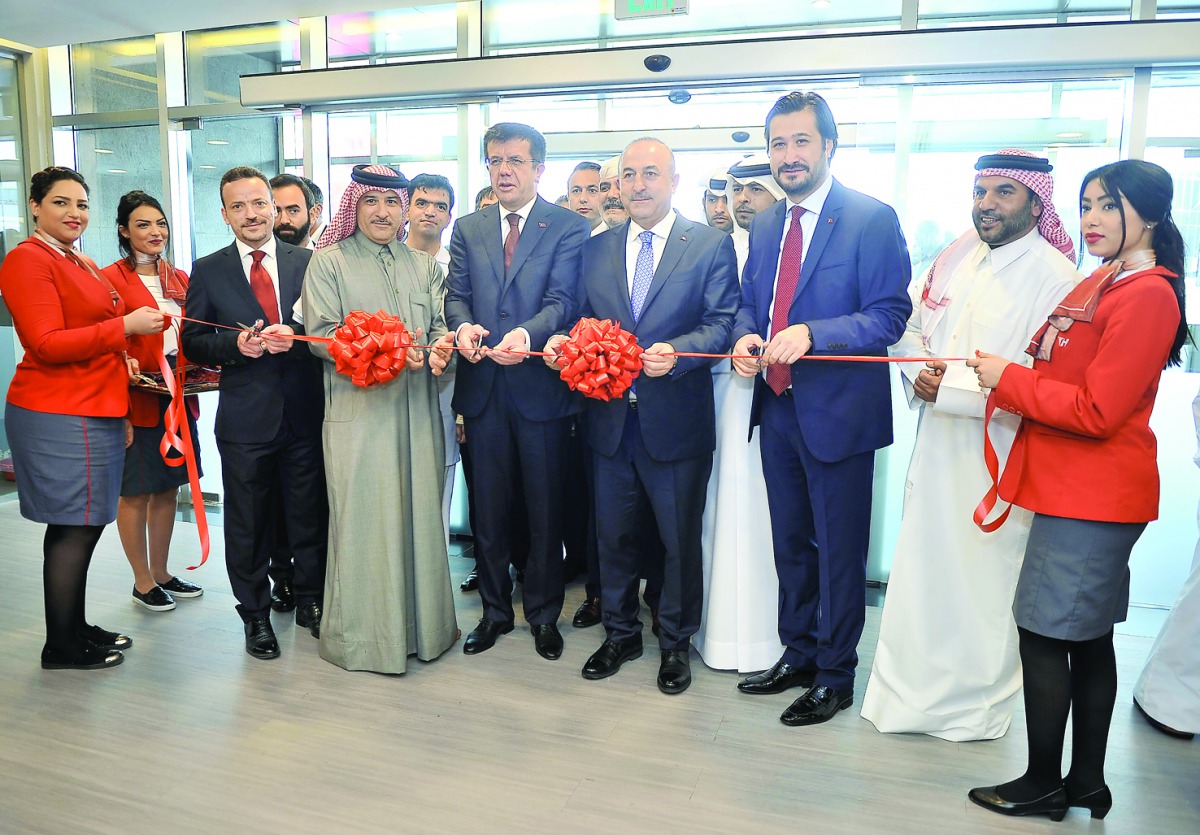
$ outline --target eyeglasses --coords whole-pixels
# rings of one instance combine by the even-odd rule
[[[536,160],[527,160],[521,157],[488,157],[485,162],[489,169],[498,169],[506,164],[511,169],[518,169],[540,162]]]

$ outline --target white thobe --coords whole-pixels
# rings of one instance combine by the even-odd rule
[[[983,534],[972,520],[973,509],[991,486],[983,458],[983,418],[986,400],[973,371],[962,362],[949,362],[933,405],[916,398],[912,384],[924,363],[900,365],[911,408],[922,409],[905,487],[903,515],[891,571],[874,662],[861,713],[882,732],[920,732],[954,741],[997,738],[1007,731],[1021,682],[1016,630],[1011,608],[1031,519],[1029,512],[1014,507],[1006,524],[993,534]],[[1073,265],[1034,230],[1019,240],[995,249],[976,241],[956,264],[938,312],[922,308],[923,275],[912,287],[914,311],[893,356],[970,357],[976,349],[1031,366],[1025,347],[1051,311],[1080,278]],[[997,410],[989,431],[1002,462],[1006,457],[1020,419]]]

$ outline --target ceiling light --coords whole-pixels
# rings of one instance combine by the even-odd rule
[[[831,0],[812,0],[811,4],[813,8],[819,9],[823,9],[828,8],[831,4]]]
[[[124,174],[129,172],[123,169],[112,168],[114,169],[108,169],[108,173],[117,174]]]
[[[203,169],[214,169],[217,167],[213,165],[199,165],[198,168]]]
[[[231,144],[227,141],[223,140],[208,140],[206,144],[215,145],[221,145],[221,146]]]
[[[1062,139],[1075,139],[1083,137],[1083,132],[1068,131],[1066,132],[1060,132],[1056,134],[1056,137]]]
[[[112,150],[100,148],[95,148],[93,152],[100,154],[112,154],[113,152]]]

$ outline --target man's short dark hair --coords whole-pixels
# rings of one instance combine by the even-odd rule
[[[601,170],[600,164],[590,161],[584,161],[576,165],[573,170],[571,176],[582,171],[593,171],[598,174]]]
[[[315,196],[302,177],[288,173],[282,173],[272,178],[269,183],[272,190],[289,186],[294,186],[300,189],[304,197],[306,210],[311,210],[316,203]]]
[[[318,185],[312,180],[306,177],[300,177],[308,187],[312,194],[314,199],[313,205],[324,205],[324,196],[322,191]]]
[[[453,211],[455,200],[455,193],[448,179],[440,175],[423,173],[416,176],[410,181],[408,193],[410,206],[417,189],[423,189],[427,191],[444,190],[449,196],[449,209]]]
[[[271,187],[270,181],[263,172],[256,168],[249,166],[238,166],[228,170],[222,177],[219,184],[219,194],[221,197],[223,206],[223,190],[224,186],[230,183],[246,179],[260,179],[269,190]]]
[[[833,145],[829,156],[830,160],[836,151],[838,140],[836,123],[828,104],[823,97],[814,92],[792,92],[777,100],[766,117],[764,134],[768,147],[770,143],[770,124],[775,117],[811,109],[815,117],[818,131],[823,141],[832,140]]]
[[[489,184],[480,190],[475,197],[475,210],[478,211],[483,200],[494,195],[494,190]]]
[[[507,122],[495,123],[487,129],[483,138],[482,152],[485,162],[488,156],[487,148],[490,143],[502,144],[514,140],[526,140],[529,144],[532,161],[535,165],[544,162],[546,157],[546,145],[544,136],[534,128],[523,123]]]

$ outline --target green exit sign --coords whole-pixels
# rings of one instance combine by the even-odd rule
[[[614,0],[614,15],[617,20],[625,20],[681,14],[688,14],[688,0]]]

